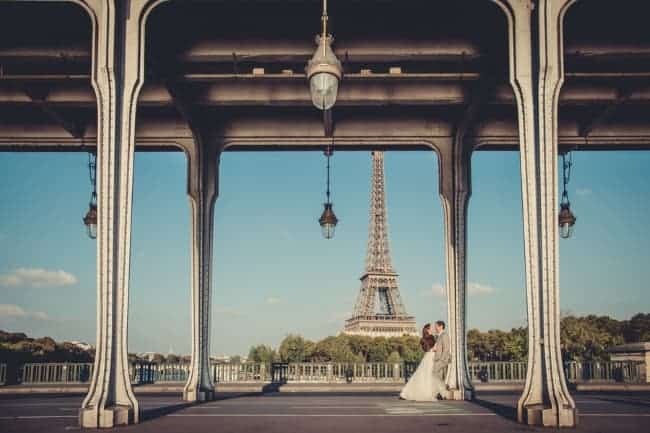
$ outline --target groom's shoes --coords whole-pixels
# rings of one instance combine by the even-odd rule
[[[444,400],[444,398],[439,392],[436,396],[436,398],[439,402],[440,401]]]

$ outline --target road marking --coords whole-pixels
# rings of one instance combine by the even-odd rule
[[[416,414],[333,414],[172,414],[167,416],[174,417],[299,417],[297,418],[304,417],[406,417],[410,416],[425,417],[460,416],[497,416],[497,414],[491,413],[418,413]]]
[[[578,416],[599,417],[650,417],[650,414],[646,413],[579,413]]]
[[[164,409],[168,406],[162,406],[156,405],[154,406],[140,406],[141,411],[142,410],[149,410]],[[80,410],[80,406],[76,406],[71,408],[63,407],[62,407],[57,408],[61,411],[63,411],[72,412]],[[188,406],[187,409],[206,408],[218,408],[218,406],[209,406],[211,407],[203,406]],[[179,408],[182,409],[184,408]]]
[[[79,405],[75,404],[61,404],[54,402],[50,403],[38,403],[16,404],[12,404],[14,403],[6,404],[0,404],[0,408],[7,407],[54,407],[61,406],[76,407],[80,407],[80,403]]]
[[[49,415],[39,416],[36,415],[32,416],[10,416],[0,417],[0,420],[32,420],[47,419],[70,418],[78,419],[78,416],[70,415]]]
[[[289,406],[290,408],[295,409],[378,409],[378,407],[376,406]]]
[[[385,404],[379,405],[387,414],[404,415],[409,414],[416,415],[447,415],[468,413],[465,408],[452,404],[436,402],[438,403],[424,402],[403,402],[405,403],[391,404]]]
[[[184,409],[218,409],[222,407],[218,406],[210,406],[203,405],[199,406],[189,406]]]

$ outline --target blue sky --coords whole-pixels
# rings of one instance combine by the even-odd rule
[[[222,156],[220,194],[215,211],[212,354],[246,353],[251,345],[261,343],[277,345],[286,333],[300,333],[315,340],[338,332],[354,304],[364,263],[367,236],[370,156],[367,152],[338,152],[333,158],[333,202],[340,221],[334,240],[323,240],[317,223],[324,195],[324,158],[320,152],[227,153]],[[94,342],[95,338],[95,242],[86,238],[82,221],[90,194],[85,153],[0,153],[0,329]],[[619,319],[650,310],[647,282],[650,276],[650,232],[645,224],[650,210],[650,152],[578,152],[570,188],[571,204],[578,219],[574,239],[561,242],[561,305],[563,312],[609,314]],[[133,221],[129,350],[188,353],[190,336],[189,249],[189,206],[185,191],[185,161],[182,153],[138,153],[136,158]],[[470,326],[483,329],[519,326],[526,324],[519,160],[517,152],[476,152],[473,161],[473,195],[470,203],[468,273]],[[385,155],[391,247],[407,310],[421,323],[446,317],[446,304],[440,289],[445,282],[442,215],[438,191],[436,156],[430,152],[390,152]]]

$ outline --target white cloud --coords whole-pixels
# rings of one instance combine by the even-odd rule
[[[430,293],[434,295],[432,296],[437,296],[442,297],[446,296],[446,287],[443,285],[439,283],[434,283],[431,288]]]
[[[50,287],[59,287],[73,285],[77,283],[77,278],[72,274],[62,270],[48,270],[40,268],[18,268],[10,272],[4,274],[0,274],[0,286],[13,287],[43,288]]]
[[[475,282],[469,282],[467,285],[467,290],[468,294],[473,295],[485,295],[490,294],[496,291],[495,288],[489,285]],[[445,297],[447,294],[445,286],[439,283],[434,283],[430,289],[423,292],[425,296]]]
[[[576,189],[576,195],[579,196],[584,197],[592,195],[593,191],[589,188],[585,188],[580,188]]]
[[[284,240],[289,241],[294,241],[295,238],[292,232],[288,229],[283,229],[282,231],[281,229],[281,234]]]
[[[468,285],[468,294],[484,295],[493,293],[496,289],[491,286],[486,284],[471,282]]]
[[[44,320],[48,319],[47,313],[42,312],[32,312],[28,311],[17,305],[13,304],[0,304],[0,318],[20,318],[35,319]]]
[[[335,323],[340,324],[351,317],[352,313],[349,311],[337,311],[339,312],[334,312],[330,314],[330,316],[327,320],[327,324],[331,324]]]
[[[281,299],[277,297],[274,297],[270,296],[272,297],[267,297],[265,300],[266,304],[273,305],[277,304],[281,302]]]
[[[243,317],[244,313],[238,310],[236,310],[232,308],[221,306],[215,306],[213,311],[216,315],[230,317]]]

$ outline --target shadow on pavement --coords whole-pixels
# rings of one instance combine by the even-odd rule
[[[263,394],[268,393],[279,392],[281,387],[282,387],[283,383],[279,382],[275,383],[273,382],[263,386],[262,392]]]
[[[262,392],[237,393],[231,394],[217,394],[214,399],[208,401],[198,402],[185,402],[148,409],[142,409],[140,412],[140,422],[144,422],[149,421],[166,416],[185,409],[216,401],[221,401],[247,397],[262,396],[267,393],[277,392],[282,384],[272,384],[265,385]]]
[[[140,422],[144,422],[148,421],[168,415],[187,408],[197,406],[203,403],[184,402],[186,403],[182,403],[155,408],[149,409],[142,409],[140,413]]]
[[[516,407],[501,404],[490,401],[478,398],[471,401],[484,408],[489,410],[494,413],[512,421],[517,421],[517,411]]]
[[[632,398],[625,396],[618,397],[618,396],[609,397],[597,396],[592,396],[592,398],[605,402],[616,403],[620,404],[646,408],[650,407],[650,403],[646,401]]]

